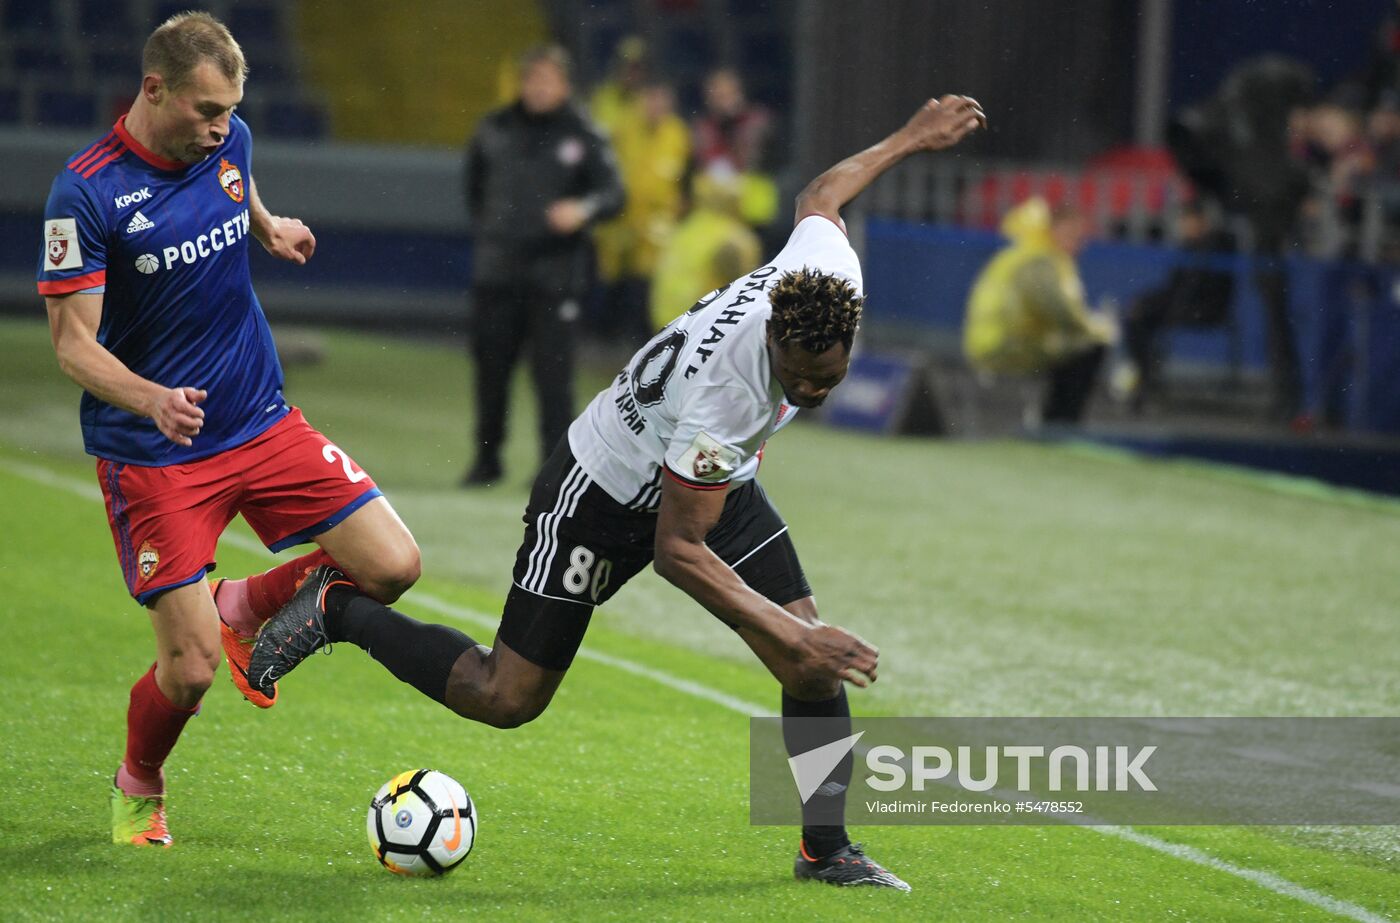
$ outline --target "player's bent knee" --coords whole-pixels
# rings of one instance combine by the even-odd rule
[[[407,554],[394,575],[394,581],[400,595],[416,584],[422,573],[421,556],[415,542],[410,548]]]
[[[532,721],[544,712],[549,703],[551,696],[511,694],[500,694],[492,697],[484,722],[499,729],[510,729],[517,728]]]
[[[523,708],[509,708],[491,713],[486,722],[490,726],[499,729],[515,729],[528,723],[540,714],[542,710],[534,710]]]
[[[357,582],[365,593],[383,604],[391,604],[415,584],[421,575],[421,558],[416,544],[411,541],[405,546],[398,547],[377,559],[373,571],[368,574],[354,575]]]
[[[520,727],[528,723],[540,715],[544,709],[521,705],[512,704],[499,706],[489,710],[483,721],[490,726],[499,729],[512,729]]]
[[[217,659],[211,662],[204,657],[175,657],[164,671],[169,683],[177,693],[177,698],[188,700],[197,699],[207,691],[213,683]]]

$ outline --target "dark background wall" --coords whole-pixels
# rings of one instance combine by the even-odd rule
[[[796,96],[805,119],[792,127],[804,175],[895,127],[927,94],[962,90],[977,96],[993,118],[992,128],[963,155],[1072,163],[1134,138],[1133,108],[1138,66],[1138,21],[1146,0],[879,0],[875,2],[799,1],[794,12]],[[1172,0],[1166,85],[1168,112],[1211,95],[1233,66],[1264,51],[1289,55],[1312,65],[1323,90],[1366,67],[1381,23],[1396,10],[1395,0]]]
[[[967,150],[967,156],[1074,161],[1131,136],[1136,46],[1137,4],[1120,0],[1077,0],[1073,3],[1026,0],[974,3],[957,0],[895,0],[871,3],[837,3],[812,0],[800,5],[796,30],[798,98],[811,100],[809,124],[795,126],[805,174],[896,127],[920,101],[935,93],[964,92],[977,96],[993,119],[993,128]]]
[[[1367,63],[1380,23],[1397,9],[1395,0],[1173,0],[1172,56],[1169,86],[1171,107],[1189,105],[1211,95],[1232,67],[1243,59],[1267,52],[1293,56],[1311,65],[1324,88],[1351,75]]]

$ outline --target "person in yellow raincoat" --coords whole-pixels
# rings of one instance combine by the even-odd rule
[[[1088,308],[1075,260],[1087,237],[1088,227],[1084,214],[1070,206],[1051,209],[1044,199],[1032,198],[1006,213],[1000,230],[1012,242],[994,256],[975,281],[968,303],[963,340],[965,356],[975,369],[995,374],[1047,375],[1048,381],[1041,417],[1047,423],[1074,423],[1081,420],[1109,345],[1117,338],[1113,318]]]
[[[647,79],[639,91],[640,108],[635,117],[617,123],[612,139],[627,197],[626,207],[619,217],[598,231],[600,275],[606,288],[601,324],[606,332],[618,334],[638,347],[651,336],[648,313],[650,283],[660,254],[679,221],[684,203],[682,184],[691,151],[688,125],[676,114],[674,92],[670,85],[658,79]]]
[[[745,269],[761,262],[762,248],[758,236],[740,216],[741,184],[739,176],[732,171],[714,170],[696,175],[692,184],[693,209],[675,229],[658,261],[651,289],[651,322],[653,330],[659,330],[676,317],[690,308],[703,296],[741,275]]]
[[[607,79],[597,85],[589,96],[588,105],[590,114],[599,128],[613,140],[620,127],[640,117],[642,88],[650,71],[650,56],[645,40],[638,36],[630,35],[620,40],[613,53]]]

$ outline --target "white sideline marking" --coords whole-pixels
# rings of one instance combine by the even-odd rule
[[[1231,875],[1274,893],[1362,923],[1389,923],[1391,918],[1379,915],[1361,906],[1326,895],[1267,872],[1241,867],[1217,858],[1194,847],[1170,842],[1124,826],[1086,826],[1081,828],[1122,839],[1168,856]],[[771,709],[726,694],[710,687],[625,659],[583,648],[577,656],[651,680],[663,686],[716,704],[747,717],[771,717]],[[18,476],[98,502],[103,501],[100,489],[96,484],[76,480],[36,465],[0,458],[0,467]],[[456,620],[492,629],[499,624],[499,618],[474,611],[419,590],[409,592],[414,602]],[[238,533],[227,533],[219,539],[243,550],[269,557],[275,557],[260,542]]]
[[[46,468],[31,464],[4,459],[0,459],[0,463],[11,473],[54,488],[66,491],[87,499],[102,502],[103,496],[95,477],[92,482],[76,480],[64,475],[57,474]]]
[[[1287,896],[1340,916],[1365,923],[1387,923],[1392,919],[1375,913],[1358,905],[1329,896],[1294,883],[1271,873],[1242,867],[1217,858],[1191,846],[1173,843],[1142,833],[1129,827],[1113,826],[1098,826],[1088,828],[1138,844],[1175,858],[1227,873],[1280,895]]]
[[[577,653],[580,657],[633,674],[748,716],[766,717],[775,714],[770,708],[734,697],[715,689],[621,658],[583,648]],[[104,500],[98,484],[78,481],[35,465],[0,458],[0,466],[14,474],[98,502]],[[414,602],[445,616],[489,629],[497,628],[500,617],[477,612],[449,602],[425,591],[415,589],[408,592]],[[236,532],[224,532],[219,541],[248,552],[266,557],[276,557],[255,538]]]

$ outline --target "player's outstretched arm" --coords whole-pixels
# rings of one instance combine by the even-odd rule
[[[206,391],[188,387],[167,388],[137,375],[96,340],[104,303],[102,294],[75,294],[45,297],[52,339],[61,370],[90,394],[107,403],[154,420],[163,436],[181,445],[189,446],[204,424],[204,411],[196,405],[208,395]]]
[[[316,242],[311,230],[299,219],[273,216],[262,202],[258,194],[256,184],[250,175],[248,184],[251,232],[272,256],[302,265],[306,263],[314,253]]]
[[[721,516],[726,494],[724,490],[694,490],[662,476],[662,496],[655,539],[654,570],[728,624],[744,627],[773,640],[791,653],[792,661],[814,676],[841,678],[863,688],[876,678],[879,651],[860,638],[836,626],[803,621],[753,590],[705,544],[704,540]]]
[[[959,95],[946,95],[938,99],[930,99],[898,130],[873,146],[838,163],[817,177],[797,197],[795,221],[813,215],[823,215],[844,228],[838,210],[853,199],[876,178],[911,154],[921,151],[934,151],[953,146],[973,131],[986,125],[986,117],[976,99]]]

